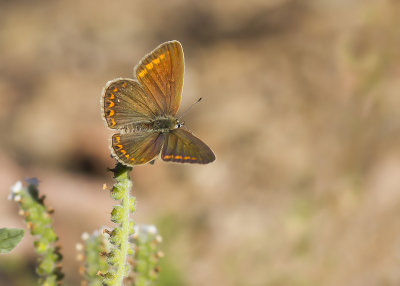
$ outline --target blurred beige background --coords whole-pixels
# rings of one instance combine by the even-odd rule
[[[182,43],[185,54],[186,71],[181,112],[199,97],[205,99],[185,116],[186,125],[215,151],[217,161],[205,166],[171,164],[158,161],[153,165],[136,168],[131,172],[138,204],[135,219],[138,223],[156,224],[164,238],[161,248],[165,253],[158,285],[221,286],[348,285],[353,286],[400,285],[400,80],[400,2],[393,0],[304,1],[296,0],[198,1],[24,1],[0,1],[0,227],[24,227],[15,204],[7,200],[10,185],[27,177],[38,177],[47,205],[55,208],[54,220],[65,258],[66,285],[79,285],[78,264],[75,259],[75,244],[80,241],[81,233],[112,225],[109,219],[113,202],[102,188],[104,182],[112,184],[111,174],[105,169],[114,165],[108,150],[110,131],[106,129],[100,115],[100,93],[106,82],[117,77],[132,77],[132,69],[142,57],[164,41],[175,39]],[[28,235],[13,253],[0,256],[0,285],[30,285],[35,259],[31,244],[33,239]]]

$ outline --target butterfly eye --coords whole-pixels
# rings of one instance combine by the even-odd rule
[[[184,122],[181,122],[177,121],[176,128],[182,128],[180,127],[184,126]]]

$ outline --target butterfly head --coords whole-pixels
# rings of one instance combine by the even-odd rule
[[[175,128],[180,128],[184,126],[184,122],[182,121],[181,123],[177,118],[176,121]]]

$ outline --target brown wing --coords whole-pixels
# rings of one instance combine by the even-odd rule
[[[123,79],[119,78],[108,82],[102,92],[102,100],[101,104],[102,108],[102,114],[109,128],[114,129],[120,129],[139,122],[146,122],[160,114],[161,110],[158,108],[158,104],[152,100],[152,98],[148,96],[143,88],[137,81],[130,79]]]
[[[215,160],[215,156],[211,149],[204,143],[201,140],[190,133],[189,132],[179,128],[171,131],[165,135],[166,137],[162,152],[161,158],[165,161],[170,161],[184,163],[193,163],[206,164],[211,162]]]
[[[131,166],[142,164],[144,164],[154,159],[160,153],[162,145],[164,142],[164,134],[157,132],[136,132],[134,133],[129,133],[123,134],[117,133],[112,136],[111,149],[117,160],[126,165]]]
[[[184,58],[181,44],[177,41],[171,41],[162,44],[142,59],[135,69],[135,73],[138,80],[143,86],[146,92],[158,105],[163,114],[175,115],[177,112],[180,105],[183,85],[184,65]]]

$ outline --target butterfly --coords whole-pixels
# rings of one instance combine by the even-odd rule
[[[211,149],[197,137],[182,128],[183,124],[176,117],[180,104],[183,85],[184,67],[184,58],[182,46],[178,41],[170,41],[162,44],[143,58],[135,68],[134,73],[137,79],[120,78],[109,81],[103,89],[101,99],[102,115],[108,127],[116,132],[111,139],[111,151],[118,161],[127,166],[139,165],[151,162],[161,153],[161,160],[183,163],[194,163],[205,164],[215,161],[215,156]]]

